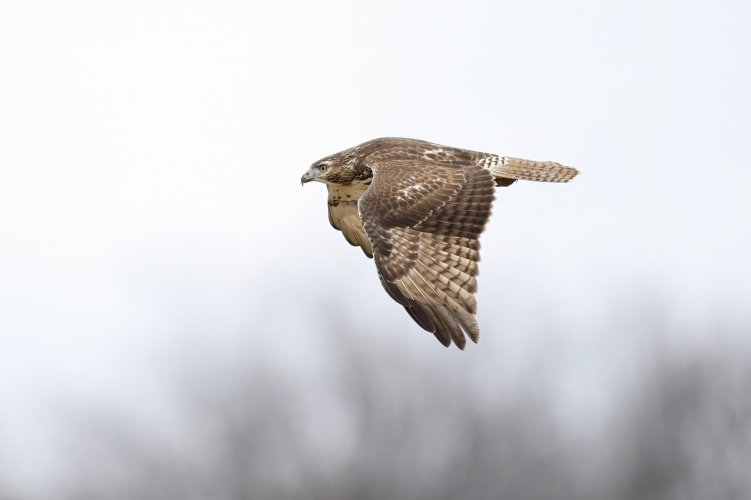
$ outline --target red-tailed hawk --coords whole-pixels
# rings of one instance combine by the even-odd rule
[[[327,184],[329,221],[334,228],[341,231],[350,244],[361,247],[368,257],[374,258],[381,283],[392,298],[403,306],[412,318],[424,329],[433,333],[445,347],[453,342],[462,350],[466,345],[465,334],[476,343],[479,337],[479,327],[475,318],[478,265],[480,245],[478,239],[489,217],[496,186],[507,186],[519,179],[536,181],[567,182],[577,175],[577,170],[557,163],[532,161],[449,147],[418,140],[399,138],[379,138],[329,156],[314,163],[302,177],[301,182],[318,181]]]

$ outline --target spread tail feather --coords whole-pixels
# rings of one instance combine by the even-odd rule
[[[496,181],[497,185],[507,185],[517,179],[534,181],[551,182],[568,182],[578,174],[578,170],[574,168],[565,166],[554,162],[543,162],[510,157],[501,157],[497,164],[491,166],[490,169],[493,174]]]

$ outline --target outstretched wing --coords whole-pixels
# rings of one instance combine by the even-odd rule
[[[355,184],[347,186],[328,184],[328,207],[329,221],[334,228],[341,231],[348,242],[352,245],[361,247],[366,256],[373,257],[370,241],[363,227],[358,210],[358,201],[363,192],[368,188],[370,184]]]
[[[414,320],[424,329],[433,333],[443,345],[448,346],[453,342],[462,350],[466,345],[465,333],[476,343],[479,337],[479,327],[475,319],[478,264],[480,247],[478,239],[489,217],[494,196],[494,179],[489,171],[472,164],[438,164],[428,160],[386,160],[370,166],[375,173],[370,189],[360,197],[359,209],[364,228],[372,244],[374,257],[382,284],[391,297],[403,306]]]

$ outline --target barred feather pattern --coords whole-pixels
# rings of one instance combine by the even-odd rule
[[[491,155],[485,160],[485,165],[498,180],[506,179],[525,180],[545,182],[568,182],[578,174],[578,170],[555,162],[529,160],[511,157],[499,157],[495,155]]]
[[[475,318],[478,265],[480,245],[478,239],[489,217],[494,196],[494,181],[488,170],[472,167],[461,170],[433,169],[437,183],[429,189],[408,189],[410,179],[392,165],[385,164],[378,167],[373,186],[373,196],[369,190],[361,199],[361,214],[365,228],[374,244],[375,260],[383,286],[396,301],[403,305],[412,318],[424,329],[433,333],[442,344],[449,346],[452,342],[461,349],[465,348],[467,335],[474,342],[478,342],[480,330]],[[413,200],[406,200],[379,196],[379,183],[393,189],[412,193]],[[423,209],[418,217],[405,218],[401,212],[405,210],[411,214],[417,205]]]

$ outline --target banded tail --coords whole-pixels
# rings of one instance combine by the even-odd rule
[[[518,179],[523,180],[547,182],[568,182],[572,179],[579,173],[577,169],[559,164],[554,162],[543,162],[510,157],[501,157],[493,156],[490,161],[486,165],[493,175],[497,185],[502,186],[509,185]]]

